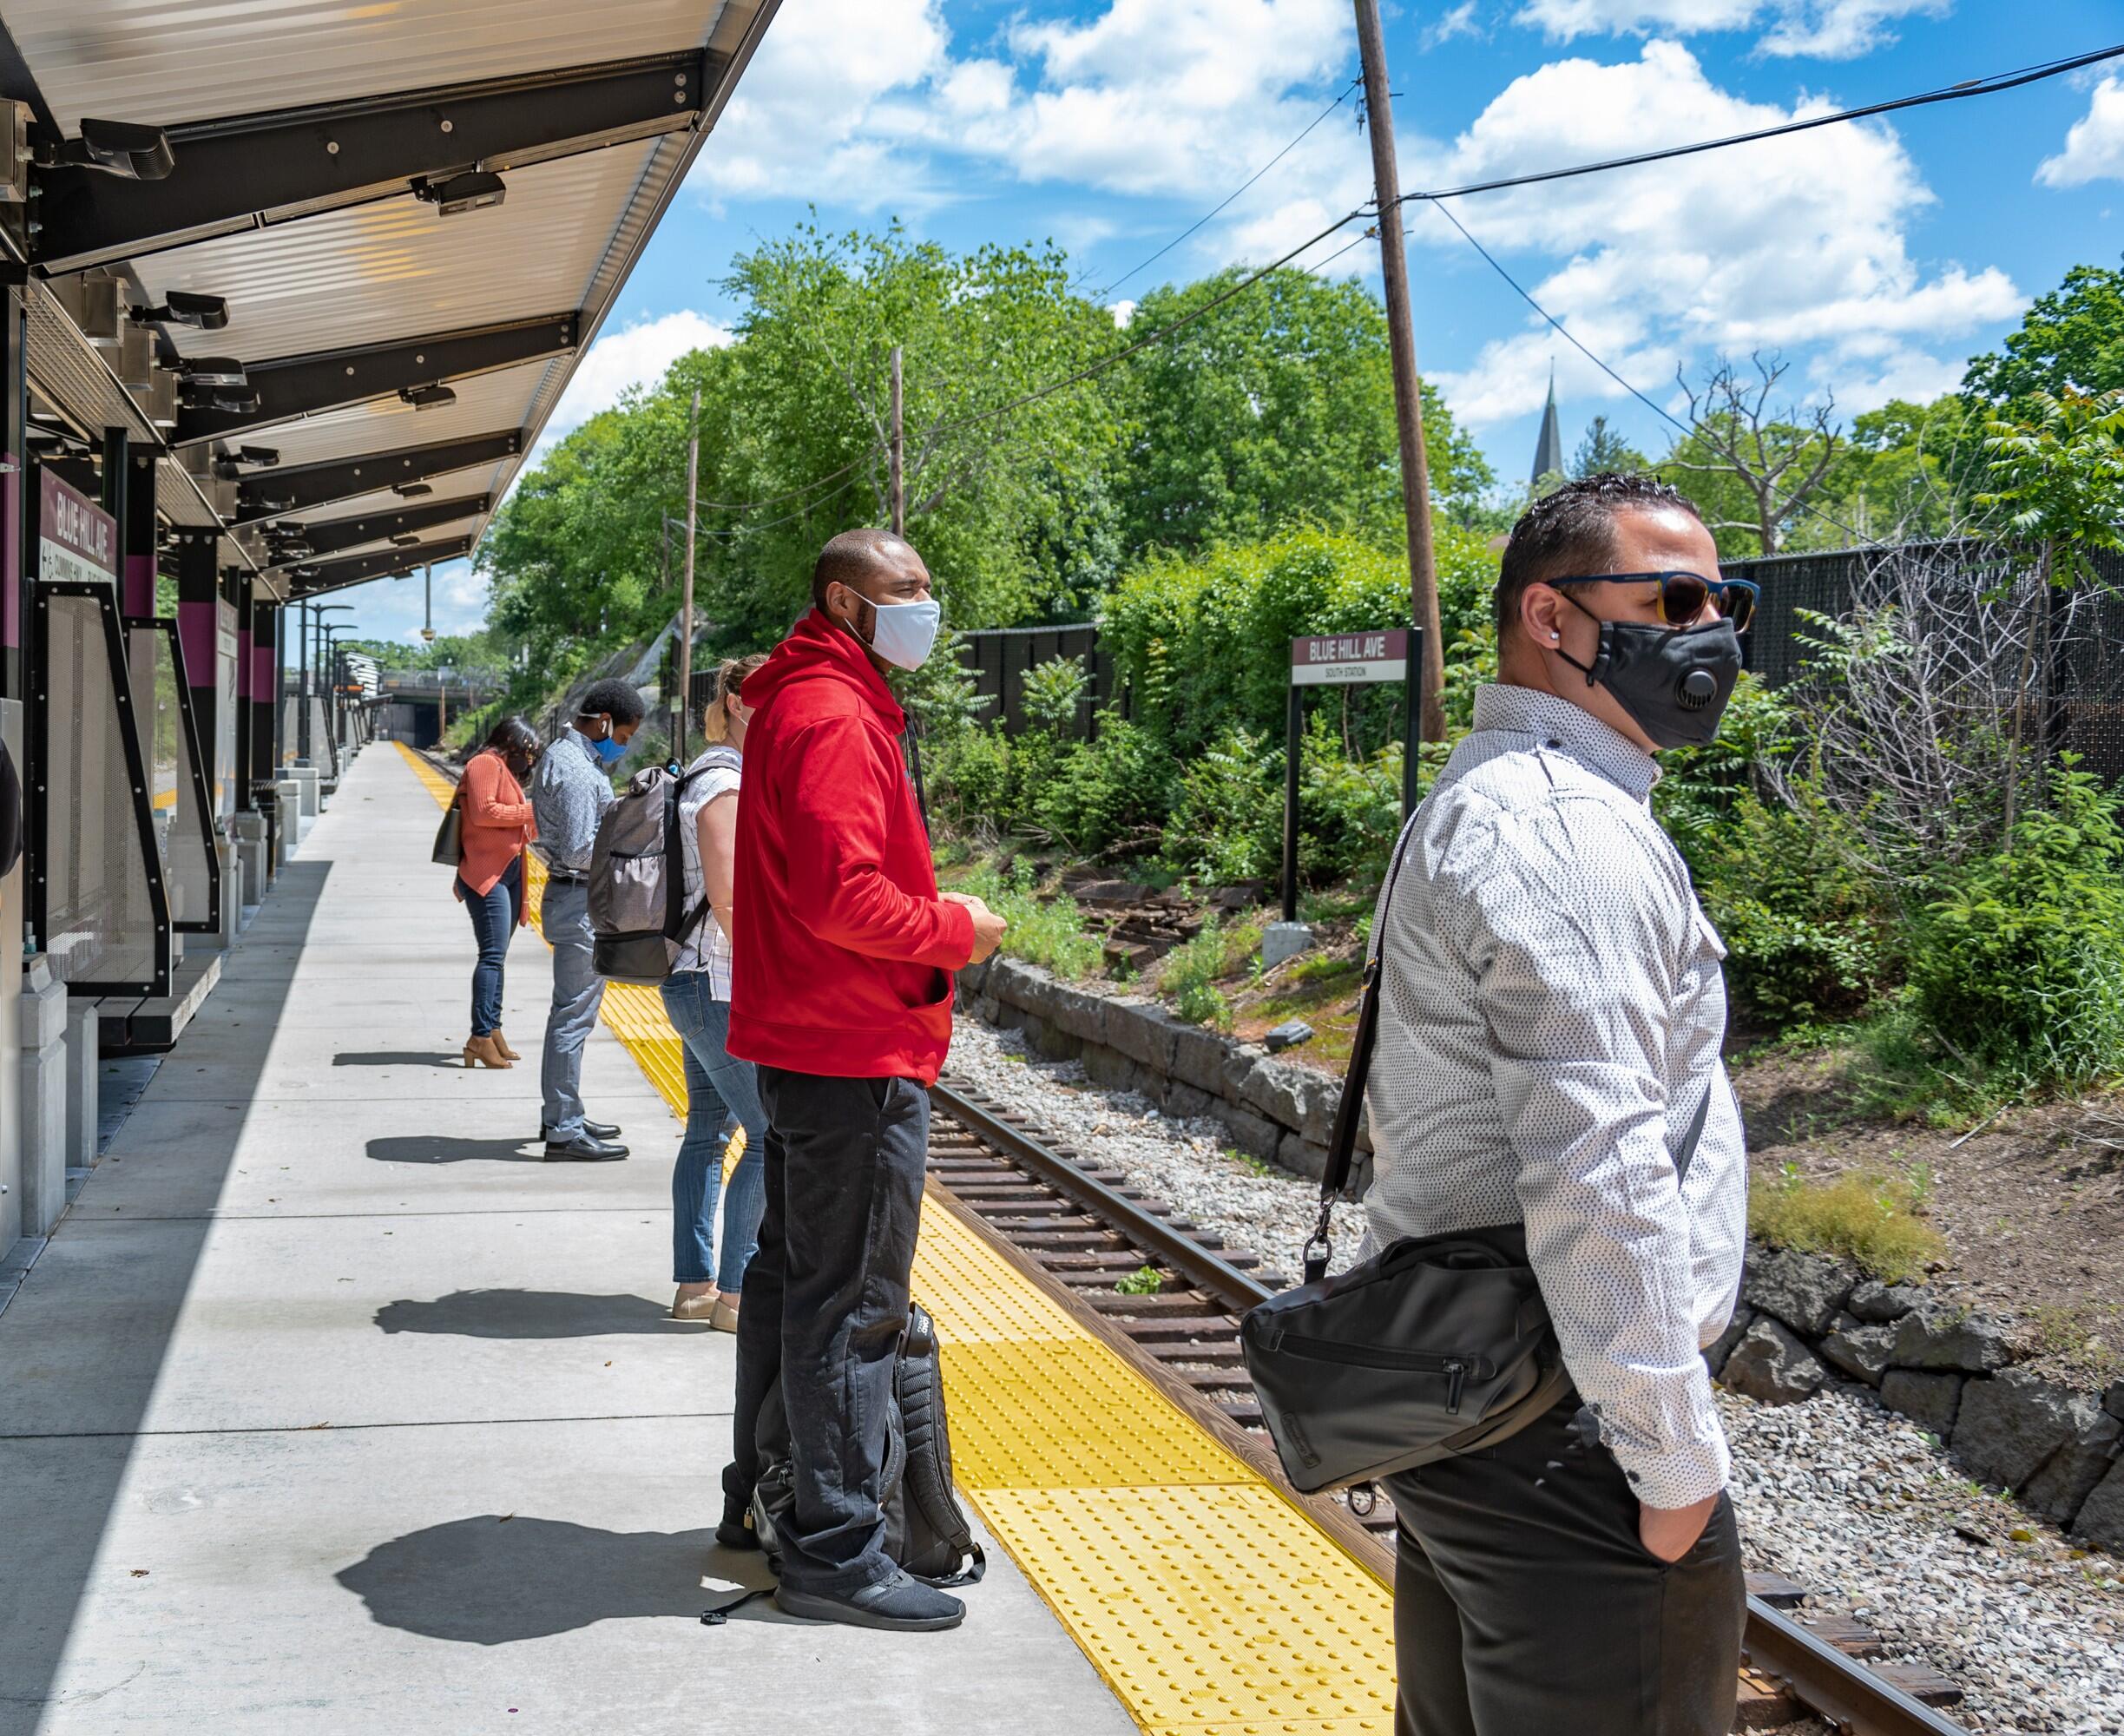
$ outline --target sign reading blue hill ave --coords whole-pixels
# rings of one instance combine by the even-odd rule
[[[1350,685],[1406,680],[1408,670],[1408,633],[1406,629],[1381,630],[1294,638],[1292,641],[1292,679],[1293,685]]]

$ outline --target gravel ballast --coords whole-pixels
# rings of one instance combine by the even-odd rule
[[[2067,1736],[2117,1736],[2124,1716],[2124,1563],[2073,1549],[2055,1530],[1970,1483],[1908,1420],[1884,1410],[1864,1391],[1838,1382],[1805,1403],[1770,1408],[1721,1390],[1718,1396],[1733,1449],[1736,1498],[1750,1567],[1776,1569],[1809,1589],[1812,1611],[1849,1614],[1880,1634],[1893,1660],[1925,1662],[1963,1687],[1969,1699],[1949,1714],[1974,1732],[2039,1732]],[[1315,1208],[1317,1185],[1231,1153],[1220,1122],[1168,1119],[1144,1097],[1090,1087],[1079,1064],[1028,1058],[1021,1035],[960,1017],[947,1075],[1023,1111],[1059,1141],[1128,1174],[1135,1183],[1232,1246],[1257,1253],[1269,1270],[1293,1279]],[[1337,1213],[1338,1266],[1352,1256],[1363,1229],[1361,1208],[1345,1207]]]

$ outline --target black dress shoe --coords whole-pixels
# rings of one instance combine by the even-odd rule
[[[628,1149],[625,1145],[606,1141],[587,1134],[582,1137],[565,1142],[549,1141],[544,1147],[543,1160],[549,1162],[562,1161],[595,1162],[624,1160],[628,1154]]]
[[[582,1123],[584,1133],[594,1139],[603,1140],[615,1140],[622,1131],[619,1125],[604,1123],[586,1118]],[[549,1129],[542,1126],[539,1139],[549,1143],[553,1142]]]

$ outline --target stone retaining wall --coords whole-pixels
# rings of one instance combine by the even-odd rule
[[[1713,1375],[1735,1391],[1771,1404],[1805,1399],[1837,1377],[1865,1384],[1884,1404],[1932,1432],[1974,1477],[2012,1490],[2030,1510],[2065,1529],[2075,1542],[2124,1552],[2124,1380],[2098,1397],[2015,1366],[2024,1348],[2012,1321],[1958,1309],[1914,1286],[1886,1286],[1833,1259],[1756,1245],[1750,1247],[1740,1304],[1726,1334],[1706,1354]],[[1275,1060],[1262,1049],[1178,1020],[1154,1001],[1072,986],[1037,968],[998,957],[959,976],[960,1004],[991,1023],[1024,1031],[1029,1048],[1049,1058],[1080,1060],[1095,1084],[1141,1093],[1175,1116],[1216,1118],[1228,1128],[1235,1147],[1305,1177],[1321,1175],[1341,1078]],[[1361,1126],[1355,1193],[1370,1184],[1370,1140]]]

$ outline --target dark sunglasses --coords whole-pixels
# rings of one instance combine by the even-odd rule
[[[1654,582],[1659,586],[1658,611],[1660,621],[1669,628],[1684,628],[1700,621],[1708,602],[1715,599],[1721,616],[1733,625],[1736,634],[1745,634],[1751,625],[1760,587],[1748,580],[1709,581],[1687,570],[1572,575],[1540,581],[1555,589],[1576,584]]]

